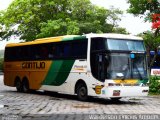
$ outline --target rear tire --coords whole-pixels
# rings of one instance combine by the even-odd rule
[[[80,101],[86,101],[88,99],[88,95],[87,88],[84,84],[79,84],[77,87],[77,96]]]
[[[29,86],[28,80],[23,80],[22,85],[23,92],[26,93],[30,91]]]
[[[20,80],[16,80],[15,85],[18,92],[22,92],[23,91],[22,86],[22,82]]]

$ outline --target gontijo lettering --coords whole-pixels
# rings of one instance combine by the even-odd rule
[[[22,64],[22,68],[25,69],[44,69],[45,67],[45,62],[23,62]]]

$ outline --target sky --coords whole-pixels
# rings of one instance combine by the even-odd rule
[[[138,17],[136,17],[131,14],[127,14],[126,10],[129,8],[129,4],[127,4],[127,0],[89,0],[94,4],[108,9],[112,6],[116,8],[118,8],[124,12],[124,14],[122,18],[120,19],[123,19],[119,22],[119,26],[122,27],[126,28],[128,32],[132,34],[133,35],[138,35],[136,34],[141,33],[148,30],[151,30],[151,23],[146,22],[145,23],[143,18],[141,19]]]
[[[133,35],[138,35],[136,34],[141,33],[147,30],[151,30],[151,23],[147,23],[143,21],[145,20],[138,18],[140,17],[134,17],[133,15],[125,13],[127,12],[125,11],[129,8],[129,4],[127,4],[126,0],[90,0],[92,3],[101,7],[105,7],[103,8],[109,9],[112,5],[114,8],[118,8],[123,11],[124,11],[124,14],[121,19],[123,19],[118,23],[120,27],[123,27],[127,29],[127,31]],[[7,8],[9,5],[13,0],[0,0],[0,10],[2,10],[7,9]],[[4,47],[6,43],[6,41],[0,41],[0,49],[4,49]],[[15,36],[14,38],[13,36],[9,42],[18,42],[18,40],[15,40]]]

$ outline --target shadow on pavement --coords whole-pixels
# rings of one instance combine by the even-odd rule
[[[119,100],[113,101],[115,100],[101,98],[91,97],[89,97],[87,101],[80,101],[81,102],[87,102],[101,104],[106,104],[104,105],[108,104],[107,105],[109,104],[122,105],[126,104],[135,105],[139,104],[137,105],[143,104],[138,100],[134,100],[136,101],[128,99],[123,99],[123,98]],[[76,95],[71,95],[59,93],[54,92],[50,92],[46,91],[48,92],[38,91],[32,91],[29,93],[19,93],[21,94],[32,94],[46,96],[44,95],[50,96],[50,99],[48,100],[57,100],[62,101],[64,99],[70,100],[79,101],[78,99]],[[15,94],[13,93],[18,93],[17,91],[3,91],[3,93],[11,93]]]
[[[112,100],[108,98],[108,99],[103,98],[89,97],[87,101],[80,101],[81,102],[87,102],[101,104],[116,104],[121,105],[128,104],[132,105],[131,104],[133,105],[142,104],[138,101],[132,101],[134,100],[130,101],[129,99],[125,99],[125,101],[123,98],[119,100]],[[33,94],[46,95],[51,97],[50,100],[56,100],[54,99],[58,100],[56,99],[61,100],[66,99],[70,100],[74,100],[79,101],[78,99],[76,95],[71,95],[65,94],[54,92],[47,92],[35,91],[31,93]]]

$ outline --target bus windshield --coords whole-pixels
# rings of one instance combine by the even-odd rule
[[[108,39],[107,41],[108,49],[111,50],[122,50],[137,51],[145,51],[143,43],[143,41],[133,40],[126,40],[112,39]]]
[[[144,44],[142,40],[122,39],[114,39],[108,38],[110,39],[104,38],[92,38],[91,45],[91,70],[94,77],[98,79],[103,81],[106,79],[142,79],[147,78],[147,71],[146,54]]]
[[[110,79],[119,79],[120,75],[124,76],[123,77],[123,79],[143,79],[147,77],[147,72],[146,74],[147,69],[146,66],[146,62],[145,55],[143,54],[135,54],[135,58],[130,58],[130,54],[122,53],[112,53],[110,56],[110,60],[109,65],[107,71],[107,78]]]

